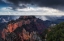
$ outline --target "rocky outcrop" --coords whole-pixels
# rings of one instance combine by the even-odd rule
[[[6,41],[36,41],[38,38],[39,40],[38,41],[41,41],[40,37],[36,34],[41,34],[42,32],[46,27],[41,23],[39,23],[37,18],[33,16],[20,16],[19,19],[13,20],[12,20],[9,22],[8,23],[6,27],[6,28],[3,29],[2,34],[2,38]]]

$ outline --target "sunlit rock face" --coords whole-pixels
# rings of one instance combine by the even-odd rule
[[[39,19],[38,19],[34,16],[20,16],[18,19],[9,21],[6,26],[6,28],[4,28],[1,34],[2,34],[2,39],[3,37],[4,41],[34,41],[38,38],[40,41],[41,39],[37,37],[40,37],[36,34],[41,34],[44,30],[46,28],[43,23],[37,21],[39,21]],[[35,38],[34,39],[34,37],[35,37]]]

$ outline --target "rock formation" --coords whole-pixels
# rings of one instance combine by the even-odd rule
[[[2,37],[4,40],[5,41],[37,41],[35,40],[40,41],[41,41],[40,37],[36,34],[41,34],[44,29],[46,28],[43,24],[39,23],[37,18],[33,16],[20,16],[19,19],[9,21],[6,27],[6,28],[3,29],[2,33]]]

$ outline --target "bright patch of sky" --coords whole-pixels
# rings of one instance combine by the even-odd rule
[[[0,15],[64,15],[64,12],[61,11],[56,9],[45,7],[35,7],[37,8],[31,7],[24,8],[22,9],[18,8],[14,11],[13,9],[12,11],[12,7],[1,7],[0,10]],[[4,13],[6,14],[3,14]]]

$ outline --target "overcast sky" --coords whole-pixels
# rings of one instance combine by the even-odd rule
[[[0,15],[64,15],[64,0],[0,0]]]

